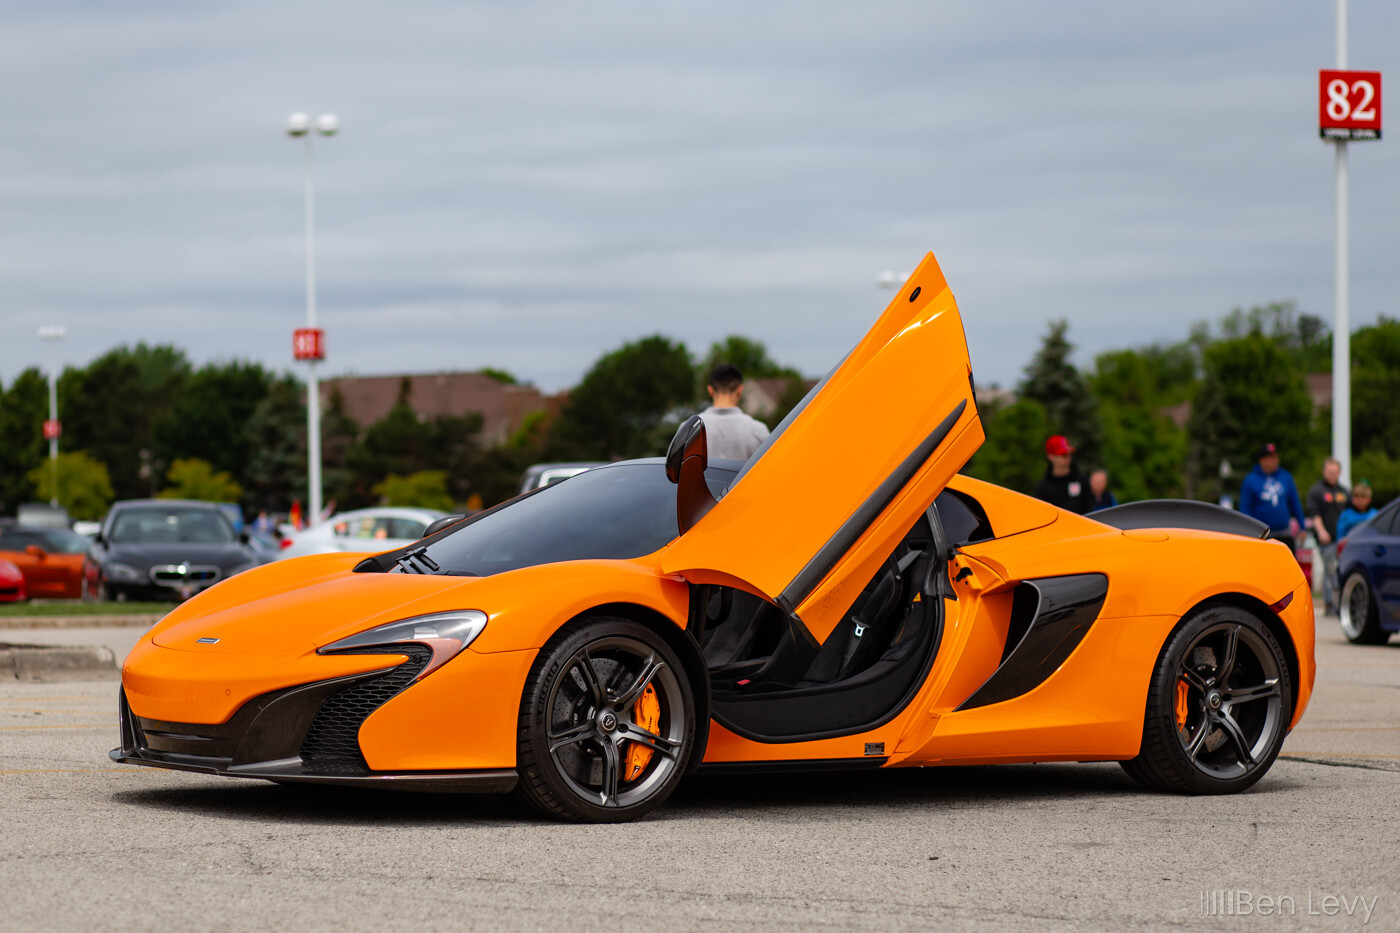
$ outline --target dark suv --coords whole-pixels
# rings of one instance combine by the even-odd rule
[[[259,560],[244,535],[236,532],[217,504],[206,502],[160,499],[120,501],[112,506],[90,548],[85,570],[89,591],[109,600],[185,599],[223,579],[254,566]]]

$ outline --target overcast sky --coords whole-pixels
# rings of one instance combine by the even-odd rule
[[[1316,71],[1335,62],[1334,2],[851,2],[720,0],[289,2],[8,2],[0,11],[0,380],[46,357],[34,334],[40,324],[66,324],[65,362],[83,363],[120,342],[175,342],[196,361],[242,357],[290,368],[290,331],[305,320],[302,147],[283,132],[292,110],[340,115],[342,135],[316,143],[318,269],[330,375],[502,367],[549,390],[572,385],[602,351],[656,331],[685,341],[696,354],[731,331],[762,339],[776,358],[815,375],[828,369],[875,319],[889,295],[874,286],[881,269],[907,270],[935,251],[960,304],[979,382],[1014,383],[1050,318],[1067,317],[1083,364],[1099,350],[1185,336],[1191,321],[1279,298],[1332,318],[1333,153],[1317,136]],[[1400,141],[1351,145],[1352,316],[1357,325],[1400,312]],[[1351,66],[1400,75],[1400,3],[1351,0]]]

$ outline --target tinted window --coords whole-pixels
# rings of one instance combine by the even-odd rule
[[[666,479],[662,462],[651,461],[610,466],[585,472],[522,497],[461,524],[427,546],[427,555],[449,574],[483,576],[546,563],[587,559],[634,559],[656,551],[677,537],[676,487]],[[713,491],[732,479],[732,471],[712,468],[706,474]]]
[[[935,500],[939,518],[949,542],[956,546],[994,538],[994,532],[983,508],[972,496],[950,489],[945,489]]]
[[[23,552],[28,546],[37,545],[49,551],[49,543],[43,540],[33,533],[11,531],[0,534],[0,550],[15,552]]]
[[[81,554],[86,552],[90,543],[88,538],[75,532],[64,529],[51,529],[43,532],[41,536],[46,542],[42,544],[48,550],[55,553],[72,554]]]
[[[427,526],[425,522],[408,518],[394,518],[389,520],[389,537],[397,539],[414,539],[421,538]]]
[[[173,506],[168,508],[148,507],[124,509],[117,512],[112,521],[110,540],[115,544],[138,543],[200,543],[217,544],[234,542],[235,538],[231,525],[218,510]]]

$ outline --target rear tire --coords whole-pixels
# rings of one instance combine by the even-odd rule
[[[518,798],[545,815],[577,822],[622,822],[638,818],[662,803],[674,790],[684,774],[694,745],[696,718],[694,695],[680,660],[659,634],[640,624],[618,617],[596,616],[582,619],[558,631],[540,651],[524,687],[518,727]]]
[[[1389,634],[1380,627],[1378,608],[1371,592],[1371,588],[1364,574],[1359,571],[1353,571],[1344,582],[1340,599],[1339,616],[1342,632],[1349,641],[1356,644],[1379,645],[1388,642]]]
[[[1120,763],[1128,776],[1149,789],[1191,794],[1235,793],[1251,787],[1268,771],[1280,751],[1292,713],[1292,692],[1288,662],[1278,642],[1262,621],[1248,611],[1232,606],[1214,606],[1184,619],[1170,636],[1159,657],[1148,691],[1142,745],[1138,757]]]

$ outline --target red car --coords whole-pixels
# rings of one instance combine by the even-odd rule
[[[27,596],[24,577],[20,570],[12,563],[0,559],[0,602],[20,602],[25,600]]]
[[[24,576],[27,598],[42,599],[77,599],[83,595],[84,556],[89,543],[86,538],[69,530],[13,525],[0,529],[0,559],[16,567]]]

